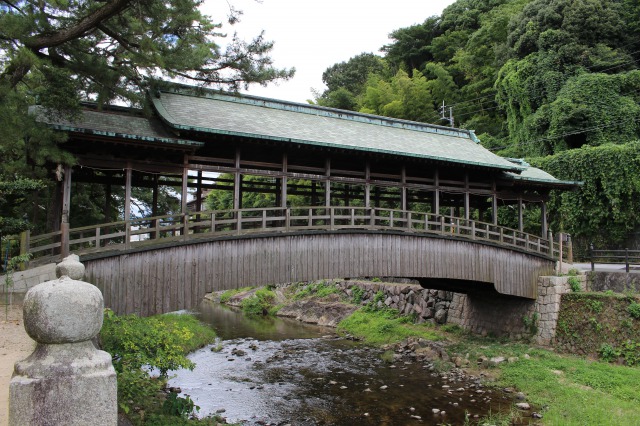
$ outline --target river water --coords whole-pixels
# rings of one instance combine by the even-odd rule
[[[463,424],[467,412],[473,424],[474,415],[483,416],[488,413],[507,410],[511,403],[501,392],[488,390],[468,381],[458,382],[453,375],[443,378],[424,364],[399,362],[392,364],[381,361],[381,350],[337,337],[333,329],[309,325],[281,318],[250,318],[237,311],[222,305],[204,301],[196,312],[202,321],[211,324],[222,341],[189,355],[196,364],[194,371],[180,370],[170,381],[169,385],[179,387],[200,406],[200,417],[218,412],[230,422],[249,425],[420,425]],[[433,408],[446,412],[433,414]]]

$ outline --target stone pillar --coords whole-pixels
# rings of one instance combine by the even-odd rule
[[[100,332],[103,320],[103,297],[98,288],[86,282],[78,281],[84,275],[84,266],[73,255],[63,259],[56,272],[59,279],[45,282],[34,287],[26,294],[23,307],[25,330],[37,343],[36,349],[29,357],[16,363],[9,390],[9,426],[34,425],[117,425],[117,391],[116,376],[109,353],[96,349],[91,340]]]

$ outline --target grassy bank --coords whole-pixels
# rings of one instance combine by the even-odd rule
[[[443,342],[451,360],[458,359],[470,360],[466,370],[473,375],[484,374],[488,385],[504,388],[513,388],[526,394],[526,401],[533,406],[530,411],[512,410],[511,415],[500,415],[484,420],[479,424],[510,425],[516,418],[517,424],[558,425],[640,425],[640,367],[619,365],[596,359],[601,350],[603,338],[610,337],[610,346],[615,350],[622,348],[623,342],[631,341],[637,350],[638,328],[640,321],[640,305],[637,300],[622,296],[578,294],[573,293],[563,298],[563,312],[560,318],[558,331],[563,349],[576,349],[592,356],[578,356],[559,353],[551,349],[536,347],[526,342],[516,342],[472,336],[452,325],[438,326],[429,323],[415,324],[413,317],[400,315],[397,311],[380,306],[375,299],[339,323],[338,332],[355,336],[365,342],[374,345],[394,344],[414,337]],[[287,294],[289,301],[310,298],[321,299],[337,291],[330,283],[301,284],[291,287]],[[249,305],[260,307],[254,311],[271,312],[268,303],[274,300],[270,297],[255,298]],[[342,297],[345,303],[360,304],[357,289],[353,289],[351,298]],[[616,352],[617,360],[628,362],[640,358],[624,357]],[[453,366],[453,362],[438,362],[439,369]],[[535,419],[530,416],[533,411],[542,414],[543,419]],[[489,360],[500,356],[508,361],[496,363]]]
[[[194,364],[186,357],[187,354],[214,341],[216,336],[211,328],[201,323],[194,316],[171,314],[142,318],[135,315],[117,316],[107,309],[103,327],[100,334],[101,347],[111,354],[118,378],[118,399],[119,411],[127,416],[134,425],[216,425],[221,423],[215,418],[196,420],[190,418],[197,408],[189,396],[163,392],[169,372],[182,368],[193,368]],[[158,372],[159,377],[151,377],[148,372],[149,367]]]
[[[381,344],[394,343],[413,336],[448,342],[447,349],[451,357],[462,356],[472,361],[470,371],[474,373],[484,373],[495,386],[514,388],[524,393],[535,411],[543,415],[543,419],[535,420],[530,417],[530,412],[523,412],[522,422],[543,425],[640,425],[640,368],[617,365],[576,356],[560,354],[548,349],[537,348],[525,343],[517,343],[488,338],[482,338],[468,335],[455,327],[413,324],[409,318],[400,316],[388,309],[378,310],[362,308],[339,324],[339,331],[354,335],[371,344]],[[476,364],[475,360],[486,360],[494,357],[511,358],[511,362],[494,363],[483,362]],[[492,424],[511,424],[511,418],[493,419]]]

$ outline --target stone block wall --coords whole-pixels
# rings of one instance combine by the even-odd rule
[[[610,290],[617,293],[634,292],[640,292],[640,273],[633,271],[626,273],[623,265],[623,271],[619,272],[603,271],[599,271],[587,272],[588,282],[588,286],[590,291],[602,292]]]
[[[352,280],[338,280],[333,282],[345,298],[350,300],[354,297],[353,287],[360,287],[363,291],[361,302],[364,305],[374,301],[378,292],[382,291],[383,297],[378,302],[380,307],[385,306],[395,309],[406,315],[416,314],[418,322],[432,321],[441,324],[447,323],[448,312],[455,293],[445,291],[425,289],[417,284],[363,281],[351,279]]]
[[[0,293],[3,293],[7,291],[13,293],[26,293],[28,290],[37,285],[44,282],[56,279],[55,263],[44,265],[22,271],[13,272],[12,279],[13,283],[7,290],[5,284],[6,275],[0,275]]]
[[[507,336],[516,339],[532,337],[536,343],[543,345],[549,345],[555,337],[556,324],[561,307],[561,295],[571,291],[568,281],[569,276],[547,276],[538,278],[538,296],[536,300],[530,300],[515,298],[511,298],[495,294],[454,294],[449,313],[449,322],[457,325],[476,334],[485,335]],[[580,281],[582,291],[586,290],[586,277],[582,275],[577,277]]]

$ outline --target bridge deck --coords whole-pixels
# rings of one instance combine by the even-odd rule
[[[501,294],[534,299],[536,295],[536,283],[538,276],[552,273],[559,246],[551,240],[482,222],[418,212],[352,207],[298,207],[195,212],[187,215],[164,216],[72,229],[67,237],[57,233],[28,238],[29,252],[36,256],[34,263],[57,260],[60,255],[50,254],[67,238],[71,252],[81,255],[87,269],[87,279],[103,291],[106,305],[119,313],[135,313],[148,315],[195,307],[206,292],[250,286],[323,279],[366,276],[426,278],[437,287],[438,281],[448,286],[453,282],[460,291],[472,291],[490,284]]]

